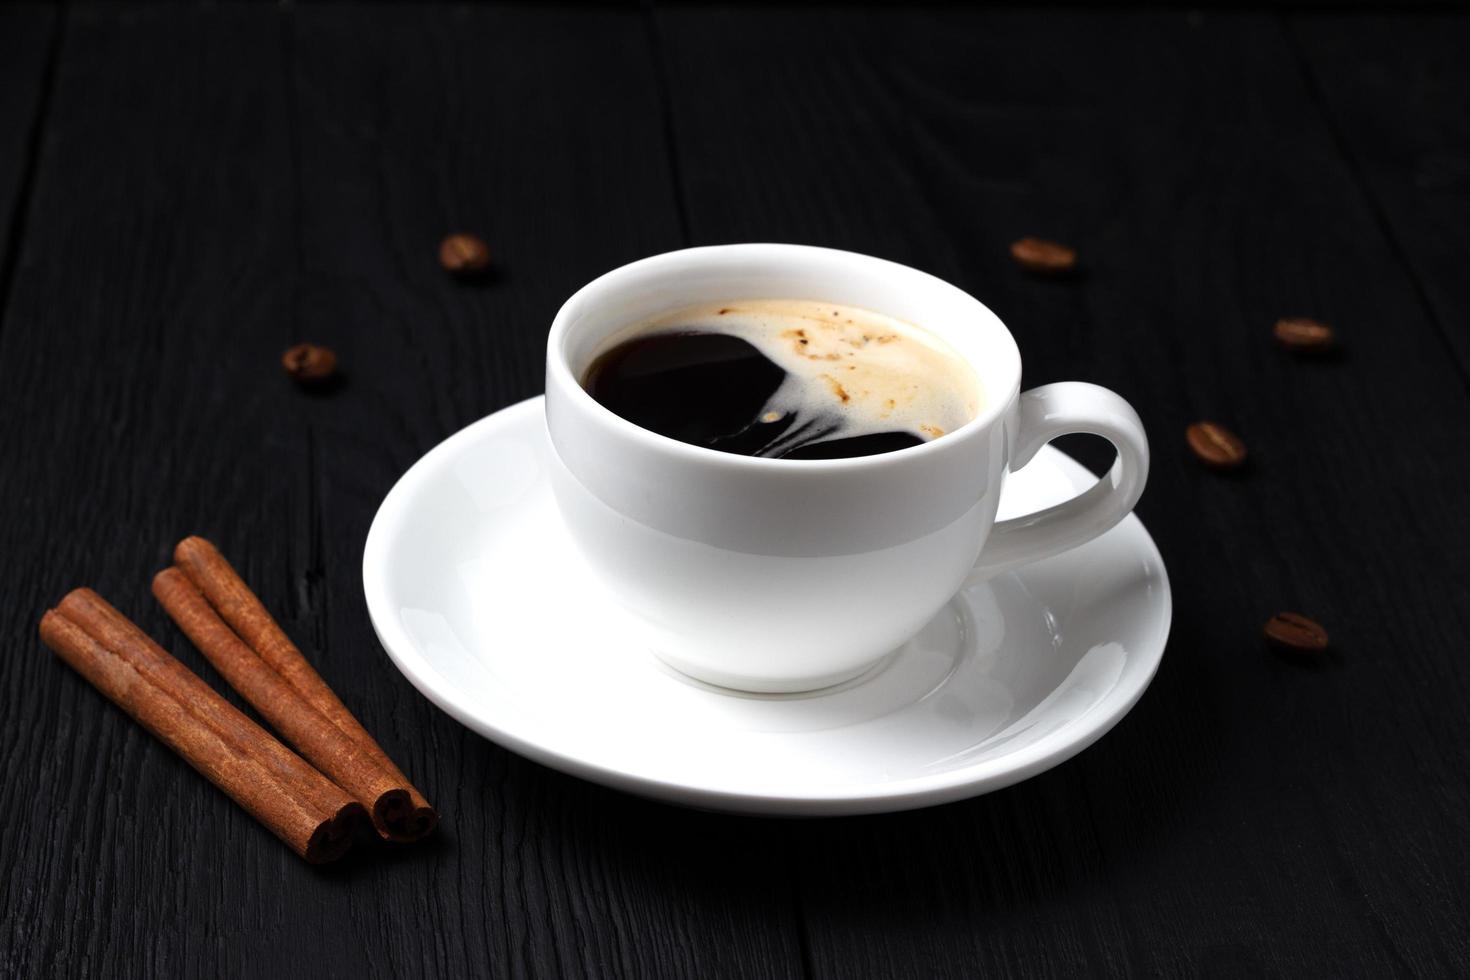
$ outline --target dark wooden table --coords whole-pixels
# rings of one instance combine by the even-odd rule
[[[1453,13],[848,10],[284,6],[186,8],[114,5],[0,10],[0,636],[0,976],[540,976],[1447,975],[1470,972],[1470,330],[1470,21]],[[419,697],[374,641],[359,580],[362,543],[379,500],[414,459],[461,426],[541,390],[543,335],[560,300],[600,271],[689,243],[804,241],[878,254],[934,272],[985,299],[1013,327],[1027,356],[1027,385],[1074,377],[1113,386],[1138,407],[1154,439],[1154,474],[1139,511],[1170,565],[1176,604],[1172,641],[1153,687],[1116,730],[1070,763],[995,795],[910,814],[804,822],[718,817],[645,802],[543,769],[470,734]],[[175,540],[194,531],[217,540],[370,729],[446,814],[440,834],[425,846],[365,849],[338,867],[311,869],[49,655],[35,637],[38,615],[74,585],[93,584],[208,679],[218,680],[147,595]],[[1332,630],[1334,652],[1316,665],[1282,660],[1262,647],[1260,625],[1281,608],[1313,614]],[[1254,465],[1235,479],[1211,475],[1184,450],[1183,427],[1201,417],[1228,423],[1250,444]],[[303,395],[280,374],[279,353],[300,338],[337,348],[347,382],[326,396]],[[450,282],[434,260],[439,236],[465,227],[489,238],[501,273],[478,288]],[[1086,274],[1054,283],[1018,275],[1006,245],[1026,233],[1077,244]],[[1272,347],[1271,323],[1296,312],[1332,321],[1344,340],[1340,357],[1305,361]],[[1076,440],[1067,446],[1096,469],[1105,450]]]

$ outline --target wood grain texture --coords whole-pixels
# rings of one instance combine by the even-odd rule
[[[1465,273],[1470,247],[1470,120],[1466,93],[1470,91],[1470,64],[1464,55],[1470,43],[1470,15],[1422,12],[1401,15],[1361,14],[1336,18],[1289,16],[1288,25],[1307,85],[1318,99],[1363,194],[1401,263],[1405,265],[1436,327],[1470,388],[1470,282]]]
[[[26,217],[0,332],[0,633],[11,640],[0,674],[0,976],[451,976],[1455,975],[1470,971],[1470,748],[1461,719],[1470,688],[1463,443],[1470,416],[1462,332],[1464,119],[1454,116],[1461,21],[1222,12],[675,9],[339,6],[164,8],[123,5],[70,10],[47,88],[50,12],[0,10],[0,204]],[[783,239],[852,248],[915,264],[976,293],[1008,320],[1026,354],[1027,385],[1074,377],[1110,385],[1136,404],[1155,442],[1154,474],[1140,511],[1169,562],[1177,608],[1171,645],[1153,689],[1116,731],[1063,767],[993,796],[916,813],[812,822],[727,818],[651,804],[556,774],[482,741],[435,710],[390,667],[370,629],[359,582],[362,541],[381,497],[417,456],[468,421],[540,391],[545,328],[565,295],[608,267],[686,243]],[[431,843],[366,849],[340,867],[312,870],[57,663],[34,638],[38,614],[72,586],[90,583],[205,678],[223,687],[148,596],[148,581],[187,532],[215,540],[341,697],[445,817]],[[1316,669],[1271,656],[1259,628],[1281,608],[1313,615],[1333,633],[1334,653]],[[1208,416],[1241,433],[1254,462],[1236,478],[1205,472],[1183,446],[1184,426]],[[1027,233],[1079,246],[1084,274],[1060,283],[1020,276],[1006,246]],[[344,382],[321,395],[299,392],[279,373],[279,352],[300,339],[336,348]],[[1271,324],[1296,313],[1334,322],[1345,348],[1337,359],[1302,362],[1272,345]],[[481,286],[452,282],[435,263],[440,236],[463,228],[490,242],[497,273]],[[1078,441],[1067,446],[1096,468],[1107,457]]]
[[[621,263],[681,245],[644,22],[635,12],[542,13],[474,8],[425,19],[418,10],[385,11],[349,22],[329,9],[300,11],[293,42],[302,279],[297,330],[339,349],[349,376],[345,392],[310,404],[311,515],[294,539],[319,551],[299,558],[324,570],[318,598],[296,629],[359,665],[342,697],[382,705],[369,730],[398,735],[404,756],[390,749],[445,814],[445,855],[395,888],[417,897],[419,922],[454,921],[452,972],[492,962],[518,974],[665,976],[778,975],[798,969],[789,881],[768,830],[742,821],[701,818],[624,798],[514,759],[443,717],[391,671],[371,630],[359,580],[362,542],[383,495],[407,466],[446,435],[480,416],[542,390],[545,333],[559,304],[583,282]],[[487,239],[496,271],[484,286],[463,286],[444,275],[435,258],[440,236],[463,228]],[[448,937],[438,929],[407,931],[373,920],[404,947],[405,964],[430,964]]]
[[[0,338],[6,483],[4,630],[26,654],[4,659],[4,923],[5,975],[567,975],[783,975],[799,970],[790,882],[769,831],[629,800],[509,757],[432,709],[389,665],[373,637],[360,594],[361,543],[379,500],[411,461],[457,427],[538,390],[545,328],[559,301],[582,281],[614,265],[679,244],[644,19],[635,12],[567,15],[485,9],[368,11],[359,16],[238,8],[180,11],[97,8],[76,12],[69,27],[26,244],[30,261]],[[445,814],[437,837],[415,848],[375,848],[326,871],[308,868],[73,677],[34,642],[35,617],[70,585],[91,582],[208,679],[215,676],[148,599],[147,583],[178,537],[195,530],[216,540],[359,717]],[[447,282],[433,260],[439,235],[469,225],[497,243],[501,275],[480,290]],[[279,351],[304,336],[337,348],[346,382],[324,397],[300,393],[279,373]]]
[[[49,91],[49,71],[56,59],[55,41],[59,38],[59,17],[55,9],[35,4],[18,4],[0,8],[0,313],[4,308],[19,256],[12,251],[24,236],[24,202],[27,197],[37,155]]]
[[[150,602],[146,585],[182,532],[237,520],[259,522],[288,510],[290,489],[269,478],[285,469],[289,421],[280,411],[289,395],[255,365],[279,354],[273,334],[288,308],[288,254],[276,246],[289,235],[288,156],[277,24],[270,14],[90,8],[69,13],[31,201],[22,264],[0,334],[0,441],[7,447],[6,499],[0,549],[7,557],[0,622],[16,653],[1,663],[3,741],[11,755],[0,799],[7,820],[3,858],[5,973],[18,976],[244,973],[253,938],[295,928],[312,931],[321,956],[359,957],[351,936],[329,926],[320,901],[278,904],[280,889],[328,887],[265,831],[55,661],[34,641],[37,615],[74,585],[91,584],[206,679],[214,676]]]
[[[1470,677],[1461,649],[1470,617],[1457,542],[1469,541],[1462,453],[1466,391],[1427,310],[1342,156],[1275,17],[1253,14],[864,12],[675,10],[660,17],[677,145],[695,241],[796,240],[871,252],[922,266],[982,296],[1012,327],[1026,356],[1026,384],[1078,377],[1110,385],[1136,404],[1155,442],[1154,474],[1139,511],[1169,561],[1177,609],[1170,651],[1151,692],[1114,733],[1064,767],[1001,794],[927,813],[802,828],[801,888],[816,975],[1132,974],[1428,974],[1467,969],[1466,741],[1459,720]],[[1326,622],[1338,646],[1330,662],[1314,671],[1267,654],[1259,629],[1278,609],[1299,609]],[[1184,427],[1197,418],[1217,418],[1243,434],[1255,461],[1238,479],[1207,473],[1184,448]],[[1298,312],[1337,322],[1348,349],[1332,362],[1300,362],[1271,343],[1274,319]],[[1006,245],[1029,233],[1079,246],[1084,274],[1071,282],[1042,282],[1017,273]]]

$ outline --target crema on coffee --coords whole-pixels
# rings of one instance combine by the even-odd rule
[[[790,459],[856,457],[897,450],[942,437],[974,418],[981,407],[980,381],[969,364],[939,338],[911,324],[864,309],[803,300],[767,299],[714,303],[680,309],[630,326],[612,337],[584,374],[583,387],[601,404],[636,425],[691,444],[744,455]]]

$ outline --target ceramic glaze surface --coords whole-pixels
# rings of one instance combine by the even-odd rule
[[[1081,547],[964,589],[898,650],[864,675],[829,690],[800,694],[742,694],[696,682],[652,657],[622,603],[609,594],[570,537],[550,489],[556,464],[544,427],[542,400],[534,398],[476,423],[437,447],[407,473],[386,499],[370,531],[364,557],[364,582],[373,625],[394,662],[424,694],[471,729],[546,765],[615,787],[681,804],[751,813],[816,815],[904,809],[969,796],[1013,783],[1074,755],[1110,728],[1140,697],[1162,656],[1171,610],[1167,577],[1157,551],[1135,516]],[[1046,447],[1031,465],[1007,478],[999,513],[1005,518],[1070,498],[1095,478],[1062,454]]]
[[[856,253],[798,245],[745,244],[687,249],[634,262],[599,277],[572,296],[557,314],[548,337],[546,412],[551,441],[564,470],[553,485],[574,539],[660,657],[702,681],[751,691],[790,692],[821,688],[862,673],[912,635],[964,585],[1080,544],[1111,528],[1131,510],[1146,482],[1149,456],[1141,421],[1122,398],[1096,385],[1065,381],[1020,393],[1020,357],[1010,333],[994,314],[968,293],[918,270]],[[959,429],[917,446],[859,458],[816,460],[767,459],[724,453],[657,435],[618,416],[589,396],[578,380],[599,351],[630,324],[698,301],[736,303],[767,297],[816,300],[883,313],[915,325],[965,361],[980,383],[979,412]],[[1113,442],[1119,457],[1110,472],[1074,498],[994,527],[995,544],[987,546],[1005,472],[1025,464],[1051,438],[1076,431],[1097,434]]]

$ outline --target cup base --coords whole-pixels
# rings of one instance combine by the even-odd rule
[[[833,673],[793,678],[774,679],[744,676],[709,670],[695,665],[677,655],[658,650],[650,651],[660,662],[685,680],[734,695],[807,695],[830,692],[834,688],[863,680],[887,666],[898,653],[897,648],[853,669]]]

